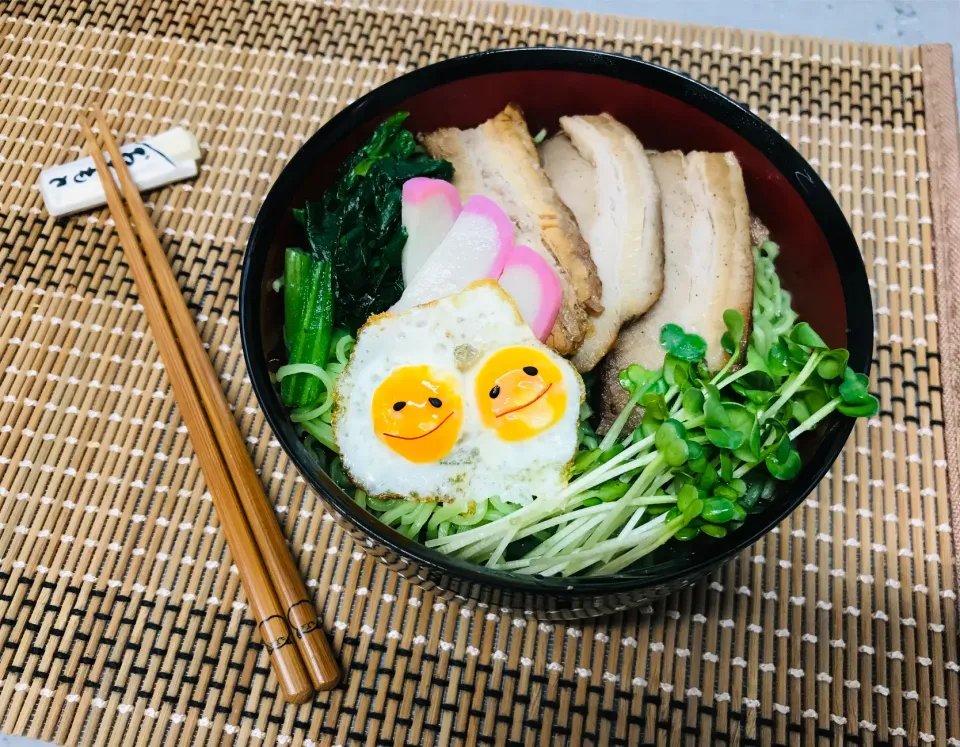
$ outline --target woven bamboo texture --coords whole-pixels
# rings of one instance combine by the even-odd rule
[[[0,730],[72,745],[586,744],[603,745],[959,745],[958,633],[946,461],[924,92],[928,79],[917,50],[674,25],[512,6],[405,0],[361,3],[212,0],[73,3],[12,1],[0,19]],[[540,624],[519,610],[462,606],[427,595],[363,556],[341,532],[294,470],[264,424],[245,375],[235,314],[243,246],[258,206],[274,178],[303,140],[339,109],[394,75],[445,57],[493,47],[539,44],[603,47],[680,69],[749,105],[799,148],[829,183],[861,243],[876,301],[876,353],[872,384],[883,402],[878,418],[859,423],[842,456],[810,499],[763,541],[703,583],[645,609],[568,626]],[[40,168],[80,156],[78,112],[91,104],[107,111],[124,139],[141,138],[180,123],[198,133],[204,155],[199,179],[151,193],[147,203],[285,531],[346,672],[342,687],[299,708],[283,706],[277,691],[111,224],[103,210],[56,222],[45,215],[36,183]]]

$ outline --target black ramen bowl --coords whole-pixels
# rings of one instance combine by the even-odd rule
[[[242,342],[254,391],[279,442],[343,528],[368,552],[411,581],[447,597],[454,596],[559,619],[591,616],[633,607],[697,581],[758,540],[794,510],[817,484],[841,451],[854,422],[838,415],[800,446],[804,465],[798,477],[784,485],[765,513],[750,516],[744,525],[722,539],[667,544],[639,566],[615,575],[592,578],[539,578],[494,571],[446,556],[402,536],[359,507],[324,473],[287,415],[270,376],[282,355],[282,302],[269,286],[282,272],[284,247],[303,243],[290,211],[308,199],[318,199],[335,177],[341,162],[390,114],[403,110],[412,113],[407,123],[413,132],[427,132],[443,126],[474,127],[514,101],[524,109],[532,132],[556,129],[559,115],[609,113],[633,129],[647,149],[733,151],[740,161],[752,210],[765,222],[782,251],[777,265],[785,288],[792,291],[795,308],[832,347],[847,347],[851,368],[867,374],[871,359],[873,328],[871,296],[860,251],[836,201],[814,170],[782,136],[743,107],[710,88],[668,69],[623,56],[586,50],[533,48],[485,52],[430,65],[383,85],[344,109],[310,138],[280,174],[260,210],[245,253],[240,301]]]

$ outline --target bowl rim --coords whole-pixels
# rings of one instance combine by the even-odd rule
[[[469,583],[504,588],[514,592],[572,600],[586,596],[625,593],[687,577],[699,577],[721,565],[758,541],[798,507],[825,475],[843,449],[855,420],[833,417],[814,453],[790,486],[784,500],[768,507],[749,532],[745,525],[720,552],[695,558],[691,563],[671,563],[598,577],[544,578],[493,570],[445,555],[398,533],[358,506],[317,466],[303,463],[304,446],[284,432],[286,416],[269,376],[259,328],[261,308],[261,275],[265,266],[269,239],[303,177],[315,167],[316,158],[349,134],[357,122],[367,121],[425,90],[470,77],[516,71],[560,70],[609,76],[659,91],[692,106],[737,132],[772,164],[798,192],[827,241],[839,275],[846,311],[849,364],[854,370],[869,375],[873,348],[873,305],[862,255],[840,206],[814,169],[780,133],[738,102],[680,72],[638,59],[604,51],[557,47],[528,47],[484,51],[427,65],[385,83],[341,110],[309,137],[272,184],[260,208],[245,249],[239,298],[241,343],[252,388],[267,421],[288,457],[319,496],[368,537],[399,556],[445,577],[460,578]]]

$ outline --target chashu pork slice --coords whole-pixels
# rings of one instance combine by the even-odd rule
[[[607,113],[596,116],[560,117],[561,132],[542,145],[540,150],[544,169],[561,199],[571,210],[589,247],[601,281],[603,312],[592,320],[592,328],[571,360],[581,372],[591,371],[612,347],[623,323],[647,311],[660,296],[664,283],[660,195],[656,177],[643,147],[632,131]]]
[[[464,201],[474,194],[482,194],[497,202],[516,225],[515,244],[528,246],[551,264],[560,280],[562,289],[561,308],[546,343],[562,355],[570,355],[580,346],[589,327],[588,315],[602,312],[600,281],[588,247],[573,216],[557,195],[542,169],[537,151],[521,110],[512,103],[495,117],[470,130],[446,128],[421,136],[422,142],[433,157],[449,160],[454,165],[454,183]]]
[[[754,269],[751,242],[750,214],[741,169],[733,153],[696,152],[685,155],[677,151],[649,155],[660,186],[663,216],[665,280],[663,292],[657,302],[647,313],[624,328],[603,366],[603,421],[609,425],[629,399],[618,383],[618,372],[633,362],[652,370],[662,366],[665,354],[659,343],[660,330],[665,324],[674,323],[703,337],[707,344],[706,362],[711,370],[720,370],[729,357],[720,344],[725,328],[722,316],[725,309],[735,309],[744,317],[745,329],[741,347],[749,340],[754,288]]]

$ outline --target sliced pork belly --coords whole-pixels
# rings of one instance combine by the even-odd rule
[[[589,247],[601,281],[603,312],[592,320],[592,328],[571,360],[582,373],[592,370],[607,353],[615,341],[623,323],[647,311],[659,297],[663,286],[663,245],[659,188],[652,168],[642,146],[632,131],[607,114],[596,116],[560,117],[561,133],[542,144],[541,155],[544,169],[561,199],[571,210]]]
[[[512,104],[496,116],[472,130],[443,129],[420,137],[432,157],[448,159],[454,166],[454,183],[464,201],[474,194],[483,194],[499,204],[516,225],[516,244],[528,246],[545,259],[556,272],[562,287],[561,309],[546,343],[562,355],[570,355],[580,346],[588,329],[588,315],[602,312],[600,281],[589,250],[571,213],[558,197],[541,167],[539,157],[521,110]]]
[[[753,300],[754,276],[749,208],[740,167],[733,153],[696,152],[686,155],[676,151],[650,155],[650,161],[660,185],[663,217],[665,280],[662,296],[647,313],[624,328],[602,369],[604,422],[609,425],[629,398],[618,382],[618,371],[634,362],[652,370],[663,364],[664,352],[659,343],[660,330],[665,324],[674,323],[703,337],[707,343],[706,362],[712,370],[719,370],[729,358],[721,346],[721,337],[725,330],[722,316],[725,309],[737,309],[747,323],[741,346],[748,342]]]

